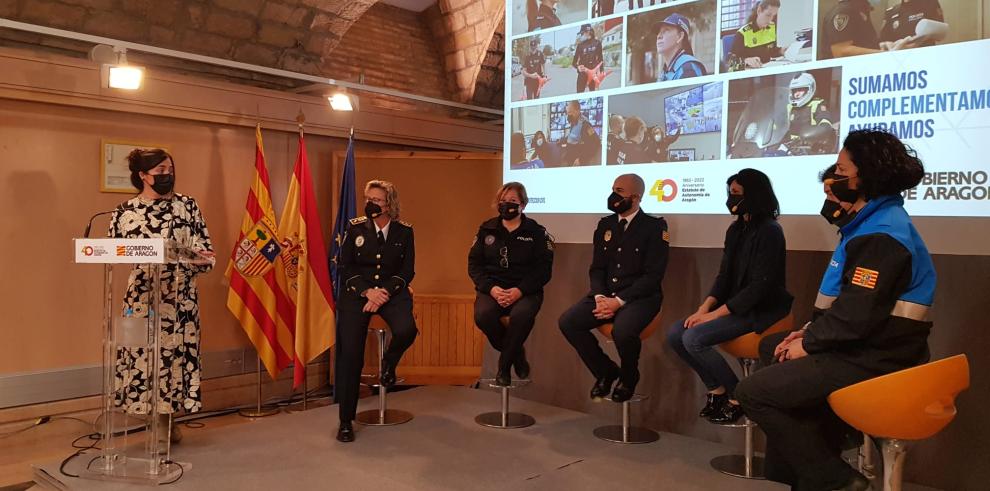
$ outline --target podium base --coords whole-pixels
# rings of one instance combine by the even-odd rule
[[[136,484],[160,485],[173,482],[192,469],[192,463],[181,462],[161,463],[156,470],[151,459],[129,457],[118,455],[108,464],[102,455],[91,460],[83,471],[78,474],[80,478],[95,480],[121,482]]]

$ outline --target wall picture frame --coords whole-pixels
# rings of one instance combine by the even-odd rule
[[[135,149],[147,149],[160,148],[168,152],[168,147],[160,144],[138,142],[116,139],[102,139],[100,150],[100,192],[109,193],[134,194],[139,193],[139,189],[134,188],[130,181],[130,173],[126,159],[128,154]]]

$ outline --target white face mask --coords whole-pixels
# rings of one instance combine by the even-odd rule
[[[540,146],[544,144],[544,140],[542,139],[536,139],[535,144],[538,146]]]
[[[654,137],[654,138],[656,142],[660,142],[662,139],[662,135],[660,134],[656,134]]]

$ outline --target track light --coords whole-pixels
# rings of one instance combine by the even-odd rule
[[[105,86],[113,89],[136,90],[140,88],[143,82],[144,68],[130,65],[127,63],[126,54],[126,49],[114,47],[113,51],[116,56],[116,63],[107,63],[103,64],[102,69]]]
[[[352,97],[345,92],[338,92],[328,97],[329,103],[334,111],[353,111],[356,104],[356,100],[352,105]]]

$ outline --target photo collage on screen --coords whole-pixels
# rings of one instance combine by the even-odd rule
[[[565,0],[511,0],[511,64],[509,69],[510,165],[513,169],[665,163],[834,154],[839,150],[842,115],[842,58],[981,39],[979,24],[970,22],[961,2],[884,0]]]

